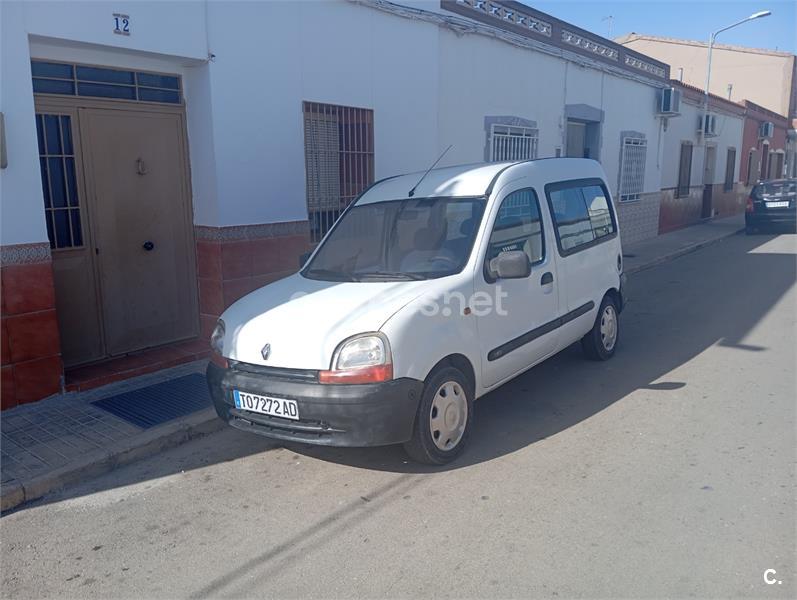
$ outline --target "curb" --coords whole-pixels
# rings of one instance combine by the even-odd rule
[[[4,512],[40,498],[53,491],[109,472],[114,469],[225,428],[224,422],[218,418],[214,409],[210,407],[169,423],[148,430],[112,445],[108,448],[89,452],[80,460],[26,480],[14,481],[2,485],[0,496],[0,510]]]
[[[719,236],[708,240],[703,240],[680,248],[667,254],[658,257],[645,264],[639,265],[623,271],[628,275],[634,274],[673,260],[701,249],[743,232],[744,226],[739,229],[730,231]]]

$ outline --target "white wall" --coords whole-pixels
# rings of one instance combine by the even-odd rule
[[[604,119],[601,130],[600,159],[613,192],[617,192],[621,131],[636,131],[644,134],[648,141],[644,192],[654,192],[660,190],[660,174],[657,147],[659,136],[659,121],[653,116],[657,91],[654,87],[571,63],[559,58],[513,46],[495,39],[474,35],[459,36],[448,30],[440,29],[440,149],[451,143],[454,147],[444,160],[449,164],[484,160],[485,133],[484,116],[514,116],[536,121],[539,129],[539,157],[554,157],[556,148],[564,148],[565,105],[585,104],[603,111]]]
[[[53,1],[27,0],[24,4],[24,28],[29,34],[122,49],[199,59],[205,59],[207,55],[205,20],[205,2],[200,0],[90,0],[86,1],[64,0]],[[114,34],[113,13],[122,13],[130,16],[130,36]]]
[[[213,128],[218,169],[218,183],[224,208],[220,216],[222,225],[298,220],[306,219],[302,100],[374,109],[376,178],[417,168],[430,162],[437,146],[436,100],[437,92],[437,27],[430,25],[410,22],[345,2],[260,3],[243,2],[210,4],[211,47],[217,58],[210,66],[211,86],[215,108]]]
[[[27,37],[24,26],[24,5],[14,2],[0,2],[0,110],[4,113],[8,166],[0,171],[0,242],[4,245],[41,242],[47,241],[38,153]]]
[[[667,131],[664,136],[664,158],[661,184],[663,189],[675,188],[678,184],[678,179],[681,142],[690,140],[693,145],[692,164],[690,180],[690,186],[699,186],[703,184],[704,154],[704,147],[697,134],[699,120],[704,110],[696,103],[684,99],[681,103],[681,115],[668,119]],[[736,148],[736,156],[734,172],[734,181],[739,181],[740,163],[742,156],[742,139],[744,122],[742,117],[712,109],[710,113],[717,116],[717,136],[708,138],[707,143],[716,147],[714,175],[711,183],[718,184],[724,182],[728,147]]]
[[[516,116],[536,121],[539,127],[539,156],[551,156],[564,145],[564,112],[566,104],[585,104],[604,111],[600,155],[612,190],[616,192],[621,130],[644,132],[649,142],[644,192],[658,191],[660,179],[657,156],[658,122],[653,115],[656,88],[481,35],[457,35],[434,24],[400,17],[342,0],[322,2],[54,2],[0,3],[3,19],[3,101],[13,165],[3,172],[3,244],[46,240],[38,168],[28,52],[34,57],[177,73],[184,76],[195,224],[217,226],[306,220],[302,100],[374,109],[375,121],[375,178],[426,168],[450,143],[454,146],[441,164],[483,161],[486,138],[485,116]],[[131,14],[131,37],[112,34],[112,12]],[[437,3],[412,2],[417,6],[439,10]]]
[[[199,220],[212,220],[217,212],[212,176],[216,169],[207,159],[207,149],[213,147],[206,126],[211,120],[207,98],[200,93],[207,54],[204,3],[195,1],[155,2],[74,2],[2,1],[0,5],[1,38],[0,43],[0,108],[5,116],[9,166],[0,172],[0,208],[2,220],[0,242],[4,245],[47,241],[38,159],[30,65],[30,58],[36,58],[175,73],[183,76],[186,98],[190,153],[193,160],[192,178],[195,212]],[[131,36],[113,34],[113,12],[129,13],[131,20]],[[191,101],[195,89],[197,93],[196,102]]]

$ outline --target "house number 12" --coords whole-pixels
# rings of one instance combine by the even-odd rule
[[[116,34],[130,36],[130,19],[129,15],[117,13],[113,13],[114,23],[114,33]]]

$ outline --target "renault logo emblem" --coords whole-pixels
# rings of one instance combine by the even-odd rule
[[[271,345],[267,342],[262,349],[261,351],[261,355],[264,360],[266,360],[269,358],[271,351]]]

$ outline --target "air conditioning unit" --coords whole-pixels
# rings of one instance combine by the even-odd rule
[[[659,115],[671,116],[680,114],[681,90],[674,88],[665,88],[660,90],[658,98],[658,104],[657,111]]]
[[[770,122],[761,122],[759,130],[759,138],[769,138],[773,137],[774,133],[774,123]]]
[[[698,132],[707,137],[712,137],[717,135],[716,130],[716,115],[706,114],[698,117]]]

